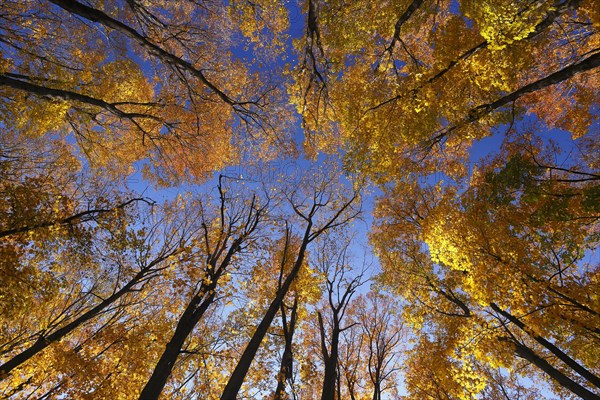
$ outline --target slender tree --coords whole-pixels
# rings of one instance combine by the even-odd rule
[[[321,400],[340,398],[339,356],[340,337],[345,330],[349,329],[353,325],[344,326],[343,321],[353,296],[359,287],[365,283],[365,268],[352,276],[352,267],[350,263],[351,256],[349,252],[350,241],[346,238],[331,237],[325,239],[319,249],[317,258],[318,268],[325,277],[325,302],[324,310],[317,312],[320,340],[321,353],[324,365],[323,382],[321,394]]]
[[[366,305],[358,311],[362,329],[365,336],[365,356],[368,363],[367,368],[372,387],[372,400],[381,400],[384,391],[395,387],[394,379],[400,369],[398,355],[402,342],[406,335],[402,321],[399,321],[399,315],[396,300],[384,294],[369,291],[366,296]]]
[[[256,353],[274,318],[279,310],[290,287],[302,268],[308,245],[324,233],[334,228],[346,225],[360,213],[358,205],[359,191],[353,191],[347,196],[342,193],[336,193],[335,188],[331,186],[330,177],[337,172],[335,168],[314,174],[309,174],[303,178],[299,188],[285,194],[294,213],[304,224],[304,230],[302,234],[300,244],[292,268],[281,284],[262,319],[241,356],[221,396],[221,400],[228,400],[236,398]]]
[[[167,343],[164,351],[157,363],[152,374],[140,394],[140,399],[147,399],[158,398],[163,390],[187,339],[193,331],[199,321],[218,297],[219,281],[231,266],[235,256],[252,245],[269,210],[269,200],[260,200],[255,194],[250,199],[234,200],[223,185],[224,176],[220,176],[218,190],[219,194],[218,207],[214,220],[210,221],[205,213],[201,214],[202,240],[203,256],[198,258],[199,265],[201,278],[197,283],[191,298],[180,317],[172,337]]]

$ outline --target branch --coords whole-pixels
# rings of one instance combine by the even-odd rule
[[[75,223],[85,222],[93,219],[100,215],[122,209],[135,202],[142,201],[149,205],[154,205],[154,202],[146,198],[134,198],[109,209],[94,209],[80,212],[71,216],[65,218],[52,221],[45,221],[37,224],[1,231],[0,232],[0,238],[16,234],[32,231],[38,229],[59,225],[69,225]]]
[[[520,98],[526,94],[541,90],[569,79],[578,74],[584,72],[589,71],[600,66],[600,52],[598,52],[578,63],[573,64],[562,69],[546,77],[526,85],[515,91],[491,103],[482,104],[472,109],[468,112],[468,116],[458,123],[447,128],[436,134],[425,146],[430,149],[436,144],[442,141],[452,132],[470,123],[475,122],[499,108]]]
[[[394,28],[394,32],[392,40],[388,47],[384,51],[384,53],[387,52],[392,55],[394,47],[397,41],[402,42],[400,35],[400,31],[402,26],[412,15],[422,4],[424,0],[413,0],[413,1],[399,18],[396,23]]]
[[[450,62],[447,66],[439,71],[433,76],[416,87],[405,93],[399,94],[393,97],[367,109],[366,112],[372,111],[392,102],[402,99],[410,95],[414,97],[425,85],[434,83],[436,81],[441,78],[460,62],[468,58],[475,53],[488,47],[489,42],[485,40],[467,50],[455,59]],[[556,5],[556,10],[549,12],[545,19],[541,21],[529,35],[524,40],[531,39],[538,35],[548,27],[563,13],[570,9],[576,8],[576,7],[580,0],[568,0]]]
[[[120,118],[133,120],[139,118],[149,119],[162,122],[160,118],[150,114],[125,112],[119,109],[117,105],[129,104],[138,105],[149,105],[146,103],[124,102],[112,103],[83,94],[78,93],[67,90],[51,88],[35,84],[30,82],[35,80],[35,78],[22,76],[29,81],[12,78],[6,74],[0,74],[0,85],[10,87],[14,89],[25,91],[42,97],[43,96],[57,97],[66,100],[71,100],[102,108]]]
[[[580,364],[574,360],[553,344],[530,329],[520,320],[508,312],[501,309],[494,303],[490,303],[491,308],[506,318],[522,330],[566,364],[572,369],[596,387],[600,388],[600,378],[589,371]]]
[[[236,102],[218,88],[210,81],[206,77],[203,72],[195,67],[188,61],[182,59],[167,51],[155,44],[131,27],[113,18],[101,11],[90,7],[73,0],[48,0],[52,3],[69,12],[91,21],[99,23],[107,27],[117,31],[130,38],[148,51],[148,53],[158,58],[167,64],[181,67],[196,77],[212,91],[223,101],[231,106],[241,105],[245,103]]]

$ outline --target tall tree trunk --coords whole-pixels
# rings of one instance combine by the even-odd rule
[[[282,304],[281,308],[285,345],[279,372],[277,379],[277,385],[274,396],[274,400],[284,400],[283,396],[285,391],[285,382],[291,379],[293,371],[293,360],[292,345],[296,322],[298,302],[297,297],[295,297],[294,302],[292,306],[289,324],[286,322],[285,313],[285,304]]]
[[[540,357],[532,350],[528,347],[518,342],[511,341],[515,347],[515,350],[518,355],[534,364],[562,386],[585,400],[600,400],[600,396],[593,393],[589,390],[580,385],[552,366],[544,359]]]
[[[190,301],[180,318],[172,337],[166,345],[164,351],[156,365],[152,374],[140,394],[140,400],[158,399],[165,386],[185,342],[207,310],[214,302],[216,295],[216,290],[219,280],[229,266],[234,256],[241,250],[244,243],[257,228],[268,204],[261,208],[257,208],[256,197],[252,197],[251,203],[246,210],[226,221],[226,199],[221,184],[222,174],[219,178],[218,188],[221,202],[220,211],[220,226],[217,239],[214,246],[210,246],[209,231],[206,221],[202,222],[207,259],[204,271],[205,275],[199,290]],[[232,233],[238,229],[242,230],[234,240]],[[247,217],[242,215],[247,212]],[[217,261],[222,257],[222,262]]]
[[[214,302],[215,296],[214,288],[216,285],[216,280],[200,294],[195,296],[190,302],[179,320],[173,336],[167,344],[164,351],[155,367],[153,373],[140,394],[139,400],[158,399],[171,373],[185,341],[191,333],[210,305]],[[202,294],[212,289],[212,293],[202,301],[203,297]]]
[[[325,362],[325,366],[324,377],[321,400],[330,400],[337,399],[336,393],[337,375],[338,353],[339,333],[339,329],[334,329],[332,333],[331,345],[328,356]]]
[[[333,321],[333,325],[331,334],[331,338],[329,350],[327,349],[326,342],[325,325],[324,327],[323,318],[320,312],[317,313],[321,339],[321,350],[324,361],[324,376],[322,390],[321,400],[331,400],[336,399],[337,371],[338,361],[338,351],[340,328],[337,314],[334,309]]]
[[[287,277],[277,292],[275,298],[271,303],[239,360],[221,396],[221,400],[235,400],[243,383],[246,375],[258,349],[285,297],[291,284],[298,274],[303,263],[307,246],[310,240],[310,234],[313,223],[309,221],[296,260],[292,269]]]

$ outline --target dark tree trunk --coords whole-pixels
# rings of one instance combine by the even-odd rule
[[[380,376],[379,371],[377,371],[375,377],[374,387],[373,394],[373,400],[381,400],[381,380]]]
[[[256,199],[253,195],[251,203],[247,209],[248,215],[243,217],[245,211],[226,222],[226,199],[221,184],[223,176],[219,176],[218,188],[221,200],[220,213],[220,229],[218,237],[214,246],[210,246],[208,225],[203,220],[202,225],[204,232],[204,238],[206,249],[207,263],[204,271],[205,277],[210,282],[203,281],[199,290],[190,301],[180,318],[176,328],[157,364],[151,376],[140,394],[140,400],[158,399],[165,386],[185,342],[207,310],[214,303],[219,280],[229,266],[234,256],[241,250],[244,243],[257,228],[266,209],[266,205],[261,208],[257,208]],[[240,236],[233,240],[232,232],[241,228]],[[235,227],[240,220],[243,225]],[[221,262],[217,261],[223,257]]]
[[[520,343],[512,341],[515,347],[515,350],[518,355],[534,364],[562,386],[585,400],[600,400],[600,397],[577,383],[555,368],[544,359],[540,357],[532,350],[528,347]]]
[[[285,280],[280,284],[274,299],[271,303],[244,351],[226,385],[220,399],[223,400],[235,400],[243,383],[252,362],[260,345],[281,305],[292,283],[297,276],[303,264],[308,244],[332,227],[339,226],[345,223],[356,216],[359,212],[354,212],[351,217],[342,217],[345,211],[351,210],[351,205],[358,197],[357,193],[342,205],[327,222],[322,225],[313,232],[314,217],[319,209],[327,205],[327,202],[321,204],[316,200],[319,196],[317,191],[315,199],[309,211],[305,213],[292,204],[291,205],[297,215],[301,217],[307,223],[297,255],[296,259],[292,268]]]
[[[293,371],[293,359],[292,346],[297,316],[297,312],[298,302],[296,297],[292,306],[289,324],[286,322],[285,313],[285,306],[283,303],[281,308],[285,345],[279,372],[277,379],[277,385],[273,400],[283,400],[283,396],[285,391],[285,382],[291,380]]]
[[[308,223],[296,260],[292,269],[287,277],[277,292],[275,297],[253,335],[234,370],[221,396],[221,400],[235,400],[242,385],[246,375],[258,349],[274,318],[280,308],[284,298],[288,291],[291,284],[297,275],[303,263],[307,246],[310,240],[310,235],[312,223]]]
[[[336,393],[337,375],[338,353],[339,333],[339,329],[335,329],[332,333],[331,345],[328,357],[325,362],[324,378],[322,391],[321,400],[330,400],[337,399]]]
[[[340,329],[338,317],[337,313],[333,309],[333,323],[331,335],[330,347],[327,350],[325,328],[323,318],[320,312],[317,313],[321,339],[321,350],[324,361],[324,376],[322,390],[321,400],[331,400],[336,399],[337,372],[338,362],[338,350]]]
[[[210,305],[214,302],[215,296],[214,288],[216,285],[216,280],[210,285],[212,288],[212,293],[202,301],[204,291],[200,294],[195,296],[186,308],[179,321],[171,339],[167,344],[150,378],[147,382],[140,395],[139,399],[143,400],[158,399],[170,375],[183,346],[184,342],[191,333]],[[205,290],[211,290],[210,287]]]

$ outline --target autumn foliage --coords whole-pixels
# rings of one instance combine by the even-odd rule
[[[473,0],[329,1],[3,0],[0,11],[0,397],[19,399],[317,399],[479,399],[600,398],[600,264],[598,253],[600,206],[600,5],[597,0]]]

